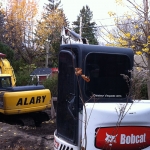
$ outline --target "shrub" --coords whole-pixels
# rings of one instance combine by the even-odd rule
[[[133,99],[137,99],[141,100],[142,99],[148,99],[148,94],[147,87],[148,77],[146,71],[147,70],[141,70],[137,72],[134,72],[134,75],[132,71],[131,74],[132,72],[131,85],[131,92],[130,90]]]
[[[141,99],[148,99],[148,92],[147,87],[147,83],[143,82],[142,86],[141,87]]]
[[[30,75],[28,71],[22,71],[18,72],[14,75],[16,75],[16,86],[21,86],[28,85],[30,80],[31,80],[30,77]]]
[[[16,61],[13,66],[16,78],[16,86],[22,86],[36,84],[37,82],[37,80],[32,81],[32,79],[30,75],[32,71],[36,68],[34,64],[32,64],[28,65],[23,62],[20,60],[21,61]]]
[[[58,89],[57,91],[58,83],[58,79],[57,75],[55,76],[53,76],[46,79],[43,83],[44,87],[50,90],[52,95],[52,97],[57,97],[58,95]]]

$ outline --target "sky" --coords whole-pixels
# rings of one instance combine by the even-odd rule
[[[108,28],[112,28],[114,26],[114,22],[113,19],[115,18],[110,17],[108,13],[110,11],[115,12],[117,15],[119,17],[123,15],[125,11],[127,11],[126,7],[122,8],[124,7],[119,6],[116,4],[116,0],[61,0],[61,4],[65,14],[67,18],[70,23],[70,27],[72,28],[72,22],[77,20],[77,17],[80,13],[80,11],[83,7],[84,6],[88,5],[90,9],[93,13],[93,19],[92,21],[96,22],[96,23],[98,27],[103,25],[104,26]],[[42,11],[43,9],[44,4],[46,3],[46,4],[50,2],[47,0],[37,0],[39,5],[39,10]],[[6,4],[6,1],[8,0],[0,0],[3,4]],[[140,0],[135,0],[138,1]]]
[[[72,28],[72,22],[77,20],[77,17],[80,13],[80,11],[83,7],[84,6],[88,5],[90,9],[93,13],[93,21],[97,24],[97,28],[98,27],[104,26],[108,28],[106,29],[112,29],[110,28],[115,27],[114,22],[114,18],[110,17],[108,13],[110,11],[114,12],[116,13],[118,17],[123,15],[125,11],[127,11],[126,7],[122,8],[124,7],[119,6],[116,4],[116,0],[61,0],[62,7],[66,16],[67,17],[69,22],[70,22],[70,26],[68,27]],[[40,0],[40,8],[43,8],[44,4],[44,3],[48,3],[48,0]],[[97,37],[99,41],[103,41],[102,43],[106,42],[102,40],[104,39],[100,37],[102,36],[99,36]],[[101,32],[97,33],[100,34],[100,33]]]
[[[116,0],[61,0],[61,4],[65,14],[68,19],[68,20],[71,24],[72,22],[77,20],[77,16],[79,15],[80,11],[83,7],[84,6],[88,5],[90,9],[93,13],[93,21],[94,21],[98,24],[100,24],[100,22],[104,24],[112,24],[112,20],[108,14],[109,11],[111,11],[115,12],[118,16],[118,17],[123,15],[124,12],[127,11],[126,7],[122,7],[117,5],[116,2]],[[45,3],[48,3],[48,0],[37,0],[39,3],[39,7],[41,11]],[[5,6],[7,0],[0,0],[0,2],[2,2]],[[135,1],[138,2],[143,0],[137,0]],[[25,0],[27,1],[29,0]]]
[[[117,5],[115,1],[117,0],[61,0],[61,4],[65,14],[68,19],[71,25],[72,22],[77,20],[77,16],[79,15],[80,11],[83,7],[84,6],[88,5],[90,9],[93,13],[93,21],[94,21],[98,24],[100,24],[100,21],[103,25],[108,24],[106,25],[112,24],[113,21],[112,20],[108,14],[109,11],[117,12],[115,13],[119,15],[117,16],[121,16],[125,10],[125,8],[123,8]],[[45,3],[48,3],[48,0],[36,0],[39,1],[39,7],[42,12],[43,7]],[[8,0],[0,0],[3,4],[6,4],[6,1]],[[136,0],[138,1],[140,0]]]
[[[61,0],[62,8],[63,6],[64,12],[65,14],[68,19],[69,22],[72,22],[77,20],[77,16],[79,15],[80,11],[83,7],[84,6],[88,5],[90,9],[93,13],[93,21],[95,21],[98,25],[101,21],[102,22],[105,24],[111,24],[111,20],[108,14],[109,11],[113,11],[120,15],[123,14],[122,8],[115,3],[115,0]],[[48,0],[40,0],[40,6],[44,5],[44,3],[48,3]]]

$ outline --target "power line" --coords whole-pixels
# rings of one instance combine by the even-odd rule
[[[108,20],[116,18],[119,19],[120,18],[124,18],[128,16],[118,16],[116,17],[107,18],[95,19],[92,20]]]
[[[119,24],[115,25],[115,24],[106,25],[102,25],[94,26],[95,28],[98,27],[107,27],[111,26],[124,25],[129,25],[134,23],[126,23],[124,24]],[[81,27],[84,28],[90,28],[88,27]]]
[[[115,18],[119,18],[128,17],[126,16],[120,16],[116,17],[107,18],[95,19],[92,20],[107,20]]]

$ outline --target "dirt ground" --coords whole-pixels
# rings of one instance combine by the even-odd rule
[[[53,141],[54,137],[53,135],[56,128],[56,124],[55,119],[52,119],[48,121],[43,123],[41,127],[31,127],[15,125],[12,125],[5,123],[0,122],[0,150],[53,150]]]
[[[43,122],[41,127],[28,127],[24,126],[24,127],[16,125],[12,125],[5,123],[0,122],[0,150],[52,150],[53,148],[53,138],[54,140],[53,134],[56,128],[56,125],[54,120],[51,120],[44,123]]]

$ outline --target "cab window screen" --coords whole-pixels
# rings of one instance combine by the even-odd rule
[[[90,82],[86,83],[85,84],[85,90],[86,95],[90,97],[91,97],[94,93],[95,97],[102,98],[124,98],[128,95],[129,89],[129,87],[126,80],[123,77],[123,75],[128,75],[130,78],[130,71],[129,73],[130,67],[130,60],[127,55],[110,54],[92,53],[93,54],[89,54],[86,59],[86,76],[87,74],[90,78]]]
[[[0,87],[5,88],[6,87],[10,87],[11,85],[11,81],[10,77],[3,77],[2,79],[1,77],[0,83]]]

